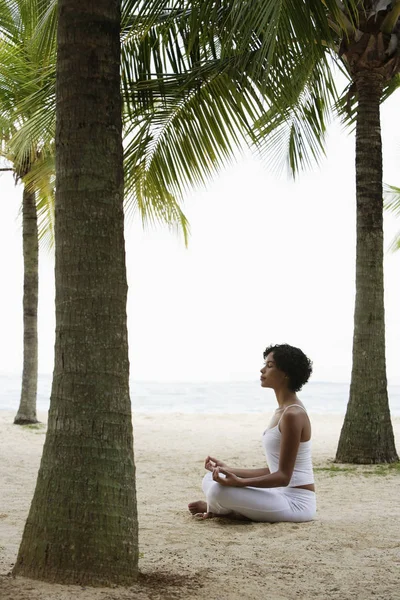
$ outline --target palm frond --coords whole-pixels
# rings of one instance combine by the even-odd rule
[[[396,216],[396,217],[400,217],[400,188],[395,186],[384,185],[384,207],[386,211],[390,212]],[[400,250],[400,231],[393,239],[390,244],[389,251],[394,252]]]
[[[320,161],[321,157],[325,155],[325,141],[326,125],[337,94],[330,66],[325,58],[316,59],[309,55],[298,69],[292,61],[292,71],[288,71],[292,81],[290,92],[285,94],[286,107],[282,107],[282,100],[279,96],[280,85],[278,85],[278,91],[274,91],[270,108],[265,113],[255,124],[255,135],[258,141],[261,155],[272,167],[276,171],[281,173],[285,166],[288,174],[293,177],[302,169]]]
[[[393,93],[399,89],[400,85],[400,74],[397,74],[389,80],[385,86],[383,92],[381,100],[381,102],[383,102],[390,97]]]
[[[170,224],[180,222],[184,228],[188,226],[178,203],[189,186],[201,184],[232,157],[243,140],[258,143],[261,139],[252,128],[257,121],[260,135],[270,145],[274,139],[288,151],[290,170],[295,171],[322,155],[326,113],[334,88],[331,78],[323,66],[327,49],[346,28],[339,18],[343,12],[337,0],[175,0],[124,0],[122,4],[122,86],[124,105],[126,178],[128,204],[141,210],[144,220],[165,220]],[[41,0],[26,2],[6,2],[10,9],[5,18],[17,31],[26,17],[24,10],[35,10],[36,27],[30,33],[26,47],[39,62],[32,61],[34,73],[24,85],[23,60],[15,59],[16,73],[21,68],[21,85],[3,86],[10,110],[15,107],[16,132],[11,132],[9,145],[17,161],[34,161],[54,138],[55,110],[55,52],[56,0]],[[332,31],[329,19],[337,16],[338,30]],[[356,0],[343,3],[348,7],[358,4]],[[261,115],[265,108],[269,124]],[[313,75],[309,69],[320,64]]]
[[[23,178],[24,184],[29,191],[33,191],[36,196],[36,203],[38,223],[38,237],[41,247],[50,251],[54,246],[55,204],[55,150],[54,144],[49,147],[44,148],[39,156],[31,166],[29,171]]]
[[[32,43],[35,47],[35,54],[41,57],[41,62],[43,66],[49,66],[55,63],[57,36],[57,0],[46,0],[43,8],[38,18],[37,23],[32,38]]]
[[[0,0],[0,39],[13,40],[17,37],[19,16],[19,2],[15,1]]]
[[[217,69],[213,77],[196,89],[191,90],[191,82],[187,84],[188,91],[184,90],[180,95],[161,101],[145,114],[132,121],[133,125],[127,131],[127,141],[125,157],[127,192],[127,201],[141,205],[145,204],[145,195],[151,190],[148,203],[150,208],[155,197],[159,202],[165,195],[165,201],[173,196],[181,201],[184,193],[191,187],[204,184],[207,180],[232,158],[243,142],[248,143],[252,134],[251,125],[262,113],[262,105],[255,90],[248,88],[240,89],[235,81],[226,73],[219,74]]]
[[[344,125],[350,129],[350,133],[354,131],[357,117],[358,100],[354,85],[349,81],[348,86],[344,89],[342,94],[334,106],[334,110],[340,117]],[[384,103],[400,86],[400,74],[398,74],[385,83],[380,100],[380,103]]]
[[[55,84],[52,78],[53,73],[51,70],[47,80],[42,78],[42,85],[31,94],[21,100],[18,106],[18,110],[25,117],[9,144],[17,162],[28,153],[31,155],[32,148],[36,148],[34,155],[45,146],[53,142],[55,135]]]
[[[54,145],[54,99],[49,92],[51,85],[51,76],[55,68],[55,37],[53,45],[43,44],[44,30],[38,35],[39,28],[49,11],[50,4],[56,4],[48,0],[0,0],[0,154],[9,160],[13,167],[15,177],[22,180],[35,194],[37,200],[39,239],[42,245],[52,246],[54,223]]]

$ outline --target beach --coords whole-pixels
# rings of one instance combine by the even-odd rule
[[[0,415],[0,600],[97,600],[160,599],[237,600],[248,599],[293,600],[324,599],[391,600],[400,599],[400,471],[394,468],[375,466],[332,465],[343,419],[340,415],[311,415],[313,430],[313,448],[318,508],[316,520],[301,524],[287,523],[274,524],[239,522],[217,519],[198,521],[186,510],[188,502],[203,498],[201,488],[205,455],[212,454],[234,466],[256,467],[265,465],[260,436],[269,423],[270,414],[139,414],[134,417],[135,454],[140,535],[140,581],[131,588],[88,588],[54,585],[11,576],[10,572],[15,560],[34,489],[46,428],[17,427],[12,424],[14,413],[1,410]],[[400,448],[400,416],[393,419],[398,452]],[[46,421],[46,412],[38,415],[42,422]]]

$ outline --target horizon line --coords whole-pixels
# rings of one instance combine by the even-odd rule
[[[209,384],[216,383],[214,384],[222,383],[226,384],[239,383],[258,383],[258,379],[196,379],[153,379],[141,378],[137,379],[132,375],[129,376],[130,382],[149,384],[147,383],[157,383],[164,384],[162,383],[175,384]],[[350,385],[351,381],[347,380],[338,380],[320,379],[318,380],[312,380],[306,383],[311,384],[331,384]],[[0,377],[9,377],[22,378],[22,374],[13,372],[0,372]],[[395,378],[392,381],[388,380],[388,385],[400,385],[400,378]],[[51,378],[53,374],[46,372],[39,372],[37,377],[47,377]]]

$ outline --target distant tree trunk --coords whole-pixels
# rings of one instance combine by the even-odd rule
[[[36,200],[34,192],[28,191],[25,186],[23,193],[23,249],[24,271],[23,314],[23,364],[22,385],[19,409],[13,423],[20,425],[37,423],[36,409],[37,391],[38,349],[37,323],[38,301],[38,234]]]
[[[57,96],[55,241],[56,253],[56,327],[55,360],[47,436],[35,491],[13,574],[55,582],[93,585],[130,584],[137,578],[138,547],[136,501],[126,315],[127,288],[123,226],[123,162],[120,83],[120,0],[98,0],[86,3],[81,0],[58,0]]]
[[[384,289],[383,266],[383,212],[382,189],[382,148],[380,122],[380,101],[384,77],[378,72],[362,70],[355,78],[358,96],[358,111],[356,135],[357,238],[356,269],[356,299],[355,303],[352,374],[349,401],[336,455],[336,462],[367,463],[393,462],[399,459],[396,452],[388,402],[385,351]]]

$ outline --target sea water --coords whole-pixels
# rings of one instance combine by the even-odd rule
[[[252,381],[230,382],[148,382],[132,380],[130,389],[132,409],[135,413],[199,413],[206,414],[219,413],[232,414],[269,412],[275,407],[275,398],[271,390],[262,389],[258,380]],[[349,392],[349,383],[317,382],[311,381],[297,394],[310,413],[327,414],[345,414]],[[16,375],[0,375],[0,410],[18,411],[21,385],[21,378]],[[38,382],[37,411],[47,411],[49,407],[52,375],[39,375]],[[400,416],[400,385],[389,385],[388,389],[390,409],[393,416]]]

